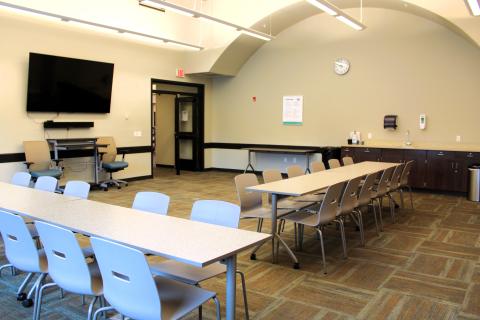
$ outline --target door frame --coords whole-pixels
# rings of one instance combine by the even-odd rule
[[[205,142],[204,137],[204,127],[205,117],[204,113],[205,105],[205,84],[176,81],[151,78],[150,91],[151,106],[150,121],[151,130],[150,131],[152,152],[151,153],[151,159],[152,175],[154,172],[155,164],[153,144],[153,128],[156,128],[156,122],[154,127],[153,125],[155,120],[153,106],[153,94],[156,93],[160,94],[185,95],[193,95],[198,97],[198,114],[199,118],[198,129],[199,135],[198,158],[198,168],[195,168],[196,171],[204,171],[204,146]],[[197,92],[196,94],[167,90],[153,90],[153,84],[163,84],[197,88]]]

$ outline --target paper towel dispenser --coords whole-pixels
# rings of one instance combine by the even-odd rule
[[[397,127],[397,115],[385,115],[384,120],[384,129],[394,129],[394,131]]]

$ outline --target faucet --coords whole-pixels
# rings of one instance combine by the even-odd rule
[[[405,145],[407,146],[411,146],[412,142],[411,144],[410,135],[410,131],[408,130],[406,131],[405,140]]]

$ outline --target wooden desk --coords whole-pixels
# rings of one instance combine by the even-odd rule
[[[97,236],[137,248],[143,251],[196,266],[203,267],[218,261],[223,261],[227,267],[226,294],[227,301],[226,306],[227,319],[235,319],[236,283],[236,257],[237,253],[253,246],[258,245],[271,237],[271,235],[237,229],[229,228],[141,211],[62,195],[51,194],[37,190],[14,186],[4,183],[0,183],[0,207],[8,211],[17,213],[35,220],[40,220],[52,223],[89,236]]]
[[[249,168],[255,173],[255,170],[251,161],[251,153],[262,153],[285,154],[291,154],[304,155],[306,158],[306,168],[305,173],[310,172],[309,165],[310,167],[310,155],[319,151],[314,150],[296,149],[270,148],[246,148],[243,150],[248,150],[248,163],[244,171],[245,174]]]
[[[355,178],[382,171],[388,168],[398,166],[400,163],[368,162],[363,162],[355,164],[318,172],[311,174],[259,185],[246,188],[248,191],[257,192],[263,192],[271,194],[271,203],[272,213],[271,218],[272,224],[271,228],[272,240],[272,258],[274,263],[276,262],[275,241],[277,240],[283,245],[294,262],[294,268],[299,268],[298,260],[296,257],[277,232],[277,199],[278,195],[295,196],[301,196],[318,191],[340,182],[344,182]],[[257,247],[252,254],[254,256],[259,247]]]

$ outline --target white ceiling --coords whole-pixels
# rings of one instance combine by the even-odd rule
[[[168,12],[164,13],[140,6],[137,0],[23,0],[6,0],[6,2],[76,18],[123,28],[173,39],[202,46],[211,49],[226,47],[230,43],[239,36],[237,32],[210,23]],[[256,28],[266,33],[275,28],[276,21],[275,12],[290,5],[303,1],[304,0],[172,0],[172,2],[248,27],[261,20],[264,21]],[[448,20],[462,30],[478,44],[480,44],[480,17],[471,16],[463,0],[381,0],[385,2],[399,2],[407,5],[412,4],[425,9]],[[360,5],[360,0],[331,0],[331,3],[341,6],[348,2],[348,7]],[[368,26],[368,16],[363,22]],[[332,20],[332,24],[340,22]]]

